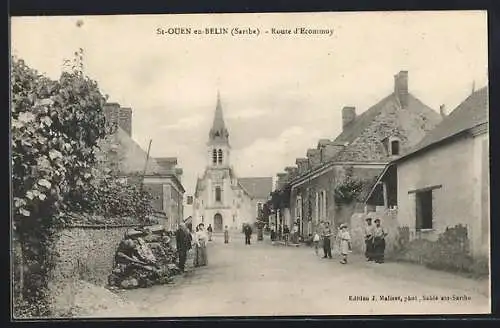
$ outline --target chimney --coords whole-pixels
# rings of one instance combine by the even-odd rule
[[[394,76],[395,81],[394,82],[394,92],[400,103],[402,108],[407,108],[408,102],[408,71],[400,71],[399,73]]]
[[[440,106],[440,114],[442,118],[445,118],[446,116],[446,112],[445,105],[443,104],[441,105]]]
[[[345,106],[342,110],[342,126],[343,130],[344,130],[346,126],[347,126],[355,120],[356,116],[356,114],[355,107],[347,106]]]
[[[130,108],[120,108],[119,118],[119,122],[118,123],[121,128],[130,136],[131,136],[132,122],[132,109]]]

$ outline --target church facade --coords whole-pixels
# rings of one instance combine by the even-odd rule
[[[197,224],[204,223],[206,228],[210,223],[216,233],[222,231],[226,225],[231,231],[241,229],[244,223],[254,224],[272,189],[272,177],[255,177],[237,178],[231,163],[231,147],[229,141],[229,133],[224,121],[220,95],[218,94],[214,118],[206,147],[206,167],[202,177],[197,179],[196,187],[194,195],[193,221]]]

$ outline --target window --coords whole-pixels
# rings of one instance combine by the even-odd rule
[[[212,156],[213,164],[216,164],[217,162],[217,151],[218,150],[214,149],[213,150]]]
[[[432,205],[432,190],[416,192],[416,229],[418,230],[433,229],[433,219],[432,214],[433,210]]]
[[[300,196],[298,196],[296,202],[295,213],[296,219],[301,220],[302,216],[302,200]]]
[[[398,140],[395,140],[391,141],[391,155],[399,155],[399,142]]]
[[[215,190],[215,201],[217,202],[221,202],[221,189],[220,187],[216,187]]]
[[[223,160],[223,153],[221,149],[219,149],[218,152],[218,163],[221,164],[222,164]]]
[[[393,136],[388,138],[388,151],[390,156],[395,156],[400,155],[400,141],[398,137]]]
[[[233,222],[234,224],[236,220],[236,216],[234,215],[233,215]]]

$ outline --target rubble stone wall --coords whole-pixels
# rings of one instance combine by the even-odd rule
[[[126,231],[135,226],[117,226],[113,227],[95,226],[80,226],[78,227],[69,227],[62,230],[57,233],[55,245],[55,249],[58,256],[54,259],[55,265],[51,273],[49,286],[53,300],[53,305],[60,309],[62,305],[67,303],[69,307],[73,303],[74,293],[78,280],[83,280],[99,286],[103,286],[107,284],[107,279],[113,267],[113,262],[116,250]]]

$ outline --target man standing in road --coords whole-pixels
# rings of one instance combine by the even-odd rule
[[[367,219],[366,217],[365,236],[365,256],[368,262],[369,261],[373,261],[373,251],[374,231],[375,227],[372,223],[372,218],[368,217]]]
[[[250,225],[249,224],[245,224],[244,230],[245,238],[245,243],[246,245],[250,245],[251,243],[251,239],[252,229]]]
[[[179,270],[184,271],[188,251],[191,247],[191,242],[192,240],[191,235],[187,228],[185,223],[181,222],[176,232],[176,242],[178,255],[179,265]]]
[[[208,241],[212,241],[212,237],[213,229],[211,226],[211,224],[209,224],[207,229],[208,235]]]
[[[331,238],[333,234],[329,222],[325,222],[324,225],[322,232],[323,246],[324,254],[323,258],[332,258],[331,243]]]

